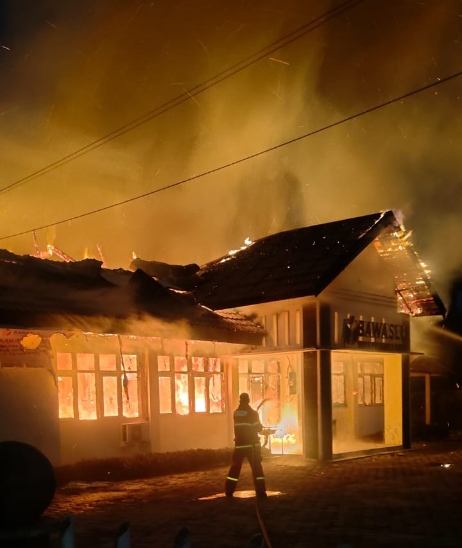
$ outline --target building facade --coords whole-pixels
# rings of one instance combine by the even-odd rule
[[[91,459],[198,449],[221,449],[233,445],[232,413],[241,392],[248,392],[265,428],[262,439],[265,450],[273,454],[296,454],[322,461],[410,446],[410,363],[419,353],[419,348],[411,347],[411,317],[444,315],[443,308],[395,215],[390,211],[281,233],[245,244],[240,250],[205,265],[172,266],[156,262],[140,262],[135,273],[105,271],[95,262],[70,265],[0,255],[0,275],[13,281],[0,302],[0,429],[0,440],[13,439],[34,444],[56,465]],[[17,286],[17,279],[27,279],[23,288]]]
[[[371,250],[364,250],[319,296],[278,301],[239,308],[241,313],[255,315],[267,331],[263,346],[254,348],[250,354],[237,357],[234,369],[234,392],[248,391],[255,406],[260,406],[263,425],[274,431],[269,440],[272,453],[302,454],[309,458],[324,460],[342,457],[346,454],[409,446],[409,382],[410,326],[409,315],[398,312],[394,288],[383,268],[371,269]]]

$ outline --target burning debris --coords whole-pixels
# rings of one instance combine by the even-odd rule
[[[410,239],[411,232],[406,232],[403,227],[402,230],[381,234],[375,241],[375,247],[390,271],[394,275],[398,304],[401,310],[414,316],[441,315],[445,313],[445,307],[433,289],[429,270],[425,262],[420,259]]]

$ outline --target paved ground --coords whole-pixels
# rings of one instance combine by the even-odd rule
[[[57,492],[47,515],[55,517],[70,513],[75,516],[76,548],[112,547],[115,529],[124,520],[131,522],[131,548],[172,548],[175,534],[185,525],[191,529],[193,548],[235,548],[248,547],[250,537],[260,531],[260,522],[264,524],[272,548],[462,547],[462,440],[449,440],[444,442],[421,444],[408,451],[325,464],[314,463],[298,457],[274,457],[264,462],[269,498],[257,504],[253,495],[248,464],[244,466],[236,498],[228,499],[222,496],[226,467],[209,471],[117,483],[87,484],[72,484]]]

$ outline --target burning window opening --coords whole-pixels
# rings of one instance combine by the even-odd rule
[[[58,352],[56,358],[57,362],[59,410],[59,418],[65,419],[92,420],[107,417],[115,417],[136,418],[140,416],[139,382],[137,356],[133,354],[118,355],[114,354],[68,353]],[[125,376],[127,380],[125,388],[124,381]]]
[[[280,360],[271,358],[269,359],[240,359],[238,363],[239,385],[239,393],[245,392],[249,393],[252,406],[259,412],[261,421],[264,428],[261,434],[264,438],[263,445],[271,454],[283,454],[287,453],[296,454],[302,452],[301,428],[299,423],[298,400],[296,386],[296,370],[290,363],[284,366]]]
[[[220,358],[212,357],[194,356],[190,358],[179,356],[158,355],[159,412],[163,414],[189,415],[191,413],[225,413],[225,408],[224,372],[223,374]]]
[[[271,452],[275,454],[289,454],[301,453],[302,448],[298,423],[298,415],[296,409],[292,402],[288,402],[281,408],[281,422],[276,426],[276,431],[271,437]]]

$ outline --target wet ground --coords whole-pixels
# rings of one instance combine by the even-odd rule
[[[89,484],[73,483],[59,490],[46,514],[53,517],[61,517],[71,513],[75,518],[76,548],[113,547],[116,528],[123,521],[130,521],[131,544],[133,548],[171,548],[178,530],[184,526],[190,527],[193,548],[231,548],[247,547],[252,536],[264,530],[272,548],[326,548],[425,547],[462,547],[462,440],[449,440],[418,445],[411,450],[324,464],[308,461],[298,456],[274,456],[263,461],[270,497],[258,503],[253,495],[249,467],[244,465],[235,498],[229,499],[222,495],[227,468],[117,483],[104,482]]]

